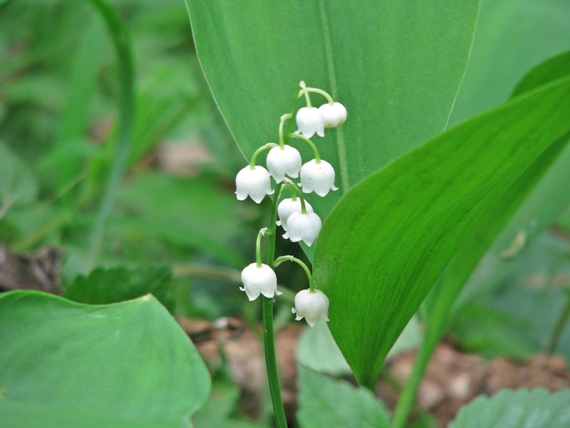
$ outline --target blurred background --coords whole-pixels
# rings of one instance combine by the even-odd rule
[[[116,205],[105,229],[102,247],[96,262],[92,261],[90,239],[116,148],[119,84],[117,57],[108,31],[101,18],[88,2],[34,1],[9,1],[0,7],[0,240],[10,251],[30,254],[48,245],[60,249],[56,261],[61,265],[62,285],[69,285],[80,274],[87,274],[94,268],[171,266],[174,278],[170,298],[175,313],[213,318],[238,313],[244,299],[236,284],[241,269],[253,260],[256,231],[265,225],[268,215],[266,204],[236,201],[234,178],[246,161],[223,123],[200,70],[184,3],[179,0],[158,1],[122,1],[113,3],[130,30],[135,67],[135,104],[134,138],[126,176],[119,190]],[[294,289],[305,286],[304,274],[293,267]],[[291,245],[284,253],[295,252],[297,246]]]

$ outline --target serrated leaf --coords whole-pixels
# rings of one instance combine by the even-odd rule
[[[348,189],[387,163],[442,131],[445,127],[466,66],[478,10],[478,2],[471,0],[398,0],[335,2],[297,0],[277,3],[260,0],[236,3],[228,0],[205,1],[189,0],[188,4],[197,51],[204,72],[217,103],[237,143],[248,159],[261,144],[278,139],[279,118],[289,111],[300,80],[328,91],[348,108],[348,121],[340,128],[328,131],[325,138],[316,140],[322,156],[336,167],[339,191],[324,198],[308,195],[309,201],[323,219]],[[311,152],[301,144],[305,161],[311,160]],[[315,97],[314,101],[318,106],[324,99]]]
[[[109,304],[133,299],[151,293],[172,312],[173,302],[169,288],[172,281],[172,272],[170,266],[151,265],[138,267],[137,269],[128,269],[124,267],[110,268],[111,269],[97,268],[87,276],[81,275],[75,278],[66,291],[65,297],[76,302],[90,304]]]
[[[502,390],[490,398],[486,396],[480,396],[469,404],[461,408],[457,417],[449,426],[450,428],[558,428],[570,426],[570,390],[564,390],[550,395],[548,390],[540,388],[530,390],[524,389],[515,391],[511,390]]]
[[[570,78],[542,88],[450,130],[399,159],[353,188],[335,208],[324,225],[316,246],[314,267],[315,283],[330,297],[329,328],[360,383],[372,388],[387,353],[438,277],[465,240],[488,213],[500,209],[505,193],[522,190],[513,187],[521,175],[530,168],[539,168],[541,161],[547,165],[565,145],[570,128]]]
[[[0,351],[0,419],[7,426],[61,427],[61,421],[68,417],[79,426],[93,427],[92,419],[116,427],[123,420],[125,426],[136,426],[137,421],[143,421],[139,426],[182,428],[189,427],[189,418],[206,400],[210,387],[209,375],[204,363],[185,333],[164,308],[150,295],[132,301],[104,306],[92,306],[75,303],[55,296],[37,292],[17,291],[1,294],[0,299],[0,336],[3,342]],[[22,425],[22,421],[30,421],[30,415],[34,415],[36,422],[30,425]]]
[[[390,428],[390,414],[384,405],[369,391],[362,388],[357,388],[342,380],[334,380],[326,376],[320,375],[306,368],[299,366],[300,385],[298,421],[302,428],[354,427]]]

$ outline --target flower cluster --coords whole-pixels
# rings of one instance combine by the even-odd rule
[[[325,128],[336,128],[346,121],[347,109],[324,91],[316,88],[309,88],[301,81],[297,100],[304,97],[306,106],[281,117],[279,128],[279,144],[267,143],[255,151],[248,166],[239,171],[236,177],[236,195],[239,200],[245,200],[248,196],[258,204],[267,196],[274,194],[274,211],[278,217],[273,219],[276,223],[269,229],[275,231],[275,226],[281,226],[285,232],[283,237],[294,242],[302,241],[310,247],[317,238],[323,222],[304,198],[303,194],[314,193],[323,198],[330,192],[338,190],[335,184],[335,171],[332,165],[321,158],[317,147],[310,139],[316,134],[323,138],[325,134]],[[311,327],[320,319],[328,321],[328,299],[322,291],[314,289],[311,273],[304,263],[291,256],[284,256],[265,264],[261,263],[260,246],[261,237],[266,235],[268,228],[263,228],[258,235],[256,254],[257,261],[246,267],[242,273],[243,290],[250,300],[254,300],[261,294],[268,298],[281,294],[277,289],[277,278],[270,265],[276,266],[283,261],[291,261],[302,265],[309,277],[310,289],[302,291],[296,295],[294,312],[297,320],[305,318]],[[303,164],[302,156],[296,148],[288,143],[292,140],[299,140],[309,145],[314,153],[314,158]],[[328,102],[317,108],[312,106],[309,93],[316,93],[325,97]],[[295,117],[298,130],[293,134],[283,135],[286,121]],[[269,150],[266,159],[266,168],[255,163],[258,155],[265,150]],[[284,190],[291,191],[291,197],[281,199]]]

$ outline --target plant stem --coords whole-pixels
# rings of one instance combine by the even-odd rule
[[[88,270],[92,270],[100,253],[106,225],[113,209],[118,191],[126,171],[131,149],[133,137],[134,107],[134,66],[132,57],[130,39],[128,31],[122,20],[113,7],[103,0],[88,0],[98,11],[108,27],[115,49],[119,65],[120,96],[119,103],[119,126],[115,152],[108,181],[101,200],[95,224],[91,233]]]
[[[281,116],[279,128],[279,144],[282,150],[285,144],[283,132],[285,122],[292,117],[292,113],[290,114],[286,114]]]
[[[277,147],[277,145],[273,143],[267,143],[256,150],[252,156],[250,163],[250,169],[253,170],[255,169],[257,156],[262,152],[271,148],[276,147]]]
[[[564,330],[565,325],[570,317],[570,298],[566,298],[566,304],[563,309],[554,328],[552,335],[548,343],[547,350],[547,354],[553,354],[556,350],[561,336]]]
[[[316,88],[306,88],[307,92],[311,92],[319,94],[325,97],[330,105],[334,105],[334,101],[332,97],[326,92],[320,89]]]
[[[310,145],[314,153],[316,163],[318,164],[321,161],[319,152],[316,146],[315,145],[312,141],[301,134],[290,134],[287,139],[287,140],[291,138],[298,139],[305,141],[306,143]]]
[[[392,424],[393,428],[403,428],[415,403],[417,391],[423,377],[425,370],[433,352],[439,340],[440,334],[431,334],[428,329],[415,359],[412,371],[404,386],[402,393],[399,398],[393,416]]]
[[[263,296],[263,332],[266,366],[271,397],[272,401],[278,428],[287,428],[287,424],[280,388],[280,382],[278,374],[275,346],[273,319],[273,299]],[[282,182],[276,185],[270,216],[270,225],[267,233],[268,237],[266,264],[272,268],[274,267],[276,231],[277,206],[281,192]]]
[[[267,373],[271,396],[277,424],[278,428],[286,428],[287,424],[280,389],[280,383],[277,366],[274,337],[273,316],[273,299],[263,296],[263,327],[264,347]]]
[[[275,265],[276,266],[277,266],[283,262],[286,261],[292,262],[296,263],[302,267],[306,274],[308,279],[310,289],[311,293],[315,291],[313,278],[309,268],[308,267],[304,262],[299,259],[298,259],[291,255],[286,255],[288,256],[282,256],[278,258],[274,261]]]

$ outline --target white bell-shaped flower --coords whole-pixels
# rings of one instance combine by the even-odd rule
[[[278,226],[282,226],[286,233],[282,236],[286,239],[290,238],[287,229],[287,221],[291,214],[295,212],[301,212],[302,209],[301,200],[299,197],[295,201],[291,198],[286,198],[281,201],[278,206],[277,210],[279,219],[276,223]],[[306,200],[305,202],[306,212],[314,212],[312,207]]]
[[[316,288],[313,293],[308,289],[299,292],[295,297],[295,306],[291,311],[296,314],[296,320],[299,321],[304,317],[311,328],[321,319],[328,322],[329,320],[328,316],[329,300],[327,296],[321,291]]]
[[[332,105],[328,103],[324,104],[318,108],[323,118],[324,122],[326,128],[333,128],[337,127],[341,125],[346,121],[347,115],[347,110],[341,103],[335,102]]]
[[[318,163],[313,159],[303,165],[300,172],[302,191],[305,193],[310,193],[314,191],[317,194],[322,197],[326,196],[330,190],[335,191],[339,189],[334,185],[335,177],[335,171],[331,164],[323,160]]]
[[[301,211],[296,211],[289,216],[286,223],[287,231],[289,238],[292,242],[304,241],[310,247],[318,235],[322,226],[322,222],[319,216],[313,212],[302,213]]]
[[[296,121],[298,129],[306,138],[311,138],[316,132],[320,137],[324,137],[324,129],[325,125],[323,117],[321,113],[318,108],[314,107],[304,107],[299,109],[296,116]]]
[[[281,295],[282,293],[277,290],[277,280],[275,272],[267,264],[262,264],[259,268],[256,263],[253,263],[244,268],[241,274],[241,278],[244,285],[240,290],[245,291],[250,301],[255,300],[261,294],[268,298],[272,298],[276,295]]]
[[[271,187],[271,182],[269,173],[263,166],[255,166],[255,169],[251,169],[249,165],[239,171],[236,177],[236,193],[238,201],[245,200],[249,195],[258,205],[266,195],[270,195],[274,192]]]
[[[269,173],[273,176],[277,183],[283,181],[287,175],[293,178],[297,178],[302,165],[302,160],[300,152],[296,149],[288,145],[284,145],[283,149],[279,146],[272,148],[267,155],[267,166]]]

